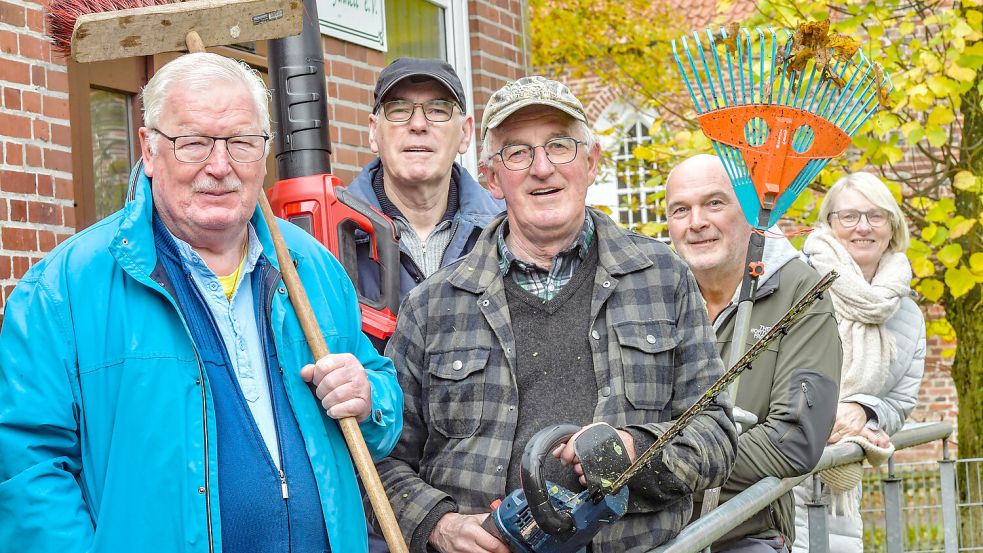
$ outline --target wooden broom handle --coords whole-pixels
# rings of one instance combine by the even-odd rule
[[[345,417],[338,421],[353,459],[374,511],[378,519],[391,553],[409,553],[406,545],[387,496],[355,417]],[[265,193],[261,192],[259,196],[259,203],[266,222],[270,230],[281,272],[289,296],[315,360],[320,359],[329,353],[325,340],[320,330],[304,288],[276,222],[273,212]]]
[[[354,417],[345,417],[338,421],[349,450],[383,532],[391,553],[408,553],[407,547],[359,426]],[[271,235],[280,269],[289,296],[315,360],[321,359],[329,353],[326,342],[321,332],[307,295],[279,229],[265,192],[261,190],[259,197],[259,205]],[[198,32],[192,31],[185,37],[189,52],[204,52],[204,46]]]

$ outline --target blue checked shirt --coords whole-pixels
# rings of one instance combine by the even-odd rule
[[[545,301],[552,300],[571,279],[579,266],[586,256],[595,235],[595,225],[590,215],[585,215],[585,220],[581,231],[571,245],[556,256],[549,271],[544,270],[534,264],[520,260],[509,250],[505,239],[508,233],[508,224],[507,220],[500,226],[497,235],[497,243],[500,257],[499,266],[503,275],[511,274],[511,278],[524,289]]]

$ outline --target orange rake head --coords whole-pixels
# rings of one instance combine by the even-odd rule
[[[832,46],[807,59],[796,54],[798,36],[784,30],[785,44],[781,47],[775,30],[720,29],[716,35],[707,29],[705,38],[694,32],[692,43],[685,37],[673,42],[674,56],[698,112],[697,119],[723,162],[749,223],[761,229],[774,225],[831,158],[841,155],[851,142],[850,138],[877,109],[879,99],[890,90],[890,80],[858,50],[841,51]]]

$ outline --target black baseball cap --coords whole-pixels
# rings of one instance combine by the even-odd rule
[[[383,99],[390,90],[404,79],[410,78],[412,82],[422,82],[428,80],[435,80],[442,84],[450,93],[463,112],[467,107],[462,84],[454,69],[446,62],[442,60],[429,58],[398,58],[391,63],[381,71],[375,88],[373,113],[378,113]]]

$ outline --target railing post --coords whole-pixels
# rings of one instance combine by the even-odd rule
[[[818,474],[811,475],[812,491],[812,496],[809,502],[806,504],[808,517],[809,539],[809,551],[816,553],[829,553],[829,534],[826,507],[822,500],[821,480]]]
[[[904,552],[903,535],[904,528],[902,515],[901,490],[901,479],[896,477],[895,472],[894,459],[893,454],[888,460],[888,476],[882,480],[883,484],[885,503],[886,543],[887,553],[900,553]]]
[[[948,439],[943,441],[943,458],[939,463],[941,492],[942,508],[944,553],[957,553],[959,545],[959,528],[957,512],[957,504],[954,461],[950,457],[948,447]]]

